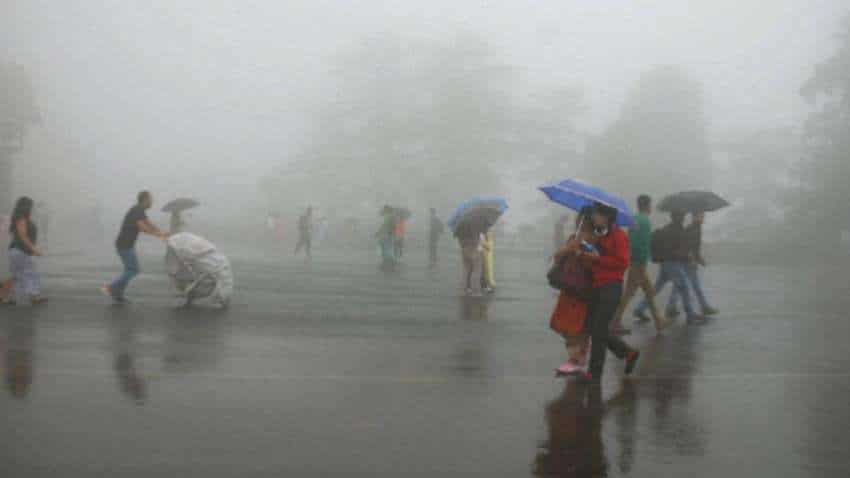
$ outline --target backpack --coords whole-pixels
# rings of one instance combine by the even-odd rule
[[[668,226],[652,231],[650,242],[650,248],[651,258],[653,263],[660,263],[666,261],[670,256],[669,231]]]

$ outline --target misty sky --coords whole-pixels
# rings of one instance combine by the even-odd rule
[[[657,64],[682,64],[705,84],[708,119],[715,134],[737,129],[752,129],[800,122],[808,111],[796,92],[815,64],[833,50],[835,30],[848,2],[841,0],[723,0],[689,1],[591,0],[514,2],[410,1],[405,2],[293,1],[74,1],[0,0],[0,57],[26,65],[34,76],[45,128],[92,149],[102,174],[111,178],[102,186],[114,193],[155,182],[158,189],[183,188],[188,194],[209,195],[209,182],[187,186],[183,177],[202,174],[218,179],[225,189],[249,191],[264,171],[292,156],[302,142],[310,107],[324,102],[339,53],[367,36],[446,40],[459,33],[478,34],[504,54],[504,62],[522,72],[530,82],[541,86],[582,85],[589,110],[579,129],[593,133],[615,118],[624,96],[642,71]]]

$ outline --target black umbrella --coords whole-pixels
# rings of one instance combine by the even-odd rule
[[[179,198],[169,202],[162,207],[162,212],[179,212],[196,207],[200,204],[196,201],[189,198]]]
[[[730,203],[713,192],[703,191],[683,191],[666,197],[658,204],[658,210],[666,212],[711,212],[721,209],[730,205]]]

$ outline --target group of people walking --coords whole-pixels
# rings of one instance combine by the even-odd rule
[[[653,232],[650,220],[652,199],[642,194],[637,200],[638,213],[627,233],[617,225],[618,209],[602,203],[582,208],[576,219],[576,230],[554,254],[550,282],[561,291],[551,318],[551,327],[566,339],[569,359],[557,369],[560,374],[579,374],[585,382],[598,382],[602,374],[607,349],[624,362],[626,373],[631,373],[640,355],[620,337],[631,332],[623,323],[626,309],[639,288],[646,296],[632,313],[641,322],[652,320],[657,331],[662,332],[679,313],[680,302],[688,322],[698,322],[718,312],[708,302],[701,283],[699,267],[707,265],[701,250],[704,212],[692,211],[690,224],[685,225],[687,213],[673,210],[669,224]],[[34,203],[28,196],[17,199],[9,227],[11,239],[8,250],[11,279],[2,283],[0,301],[10,305],[23,296],[33,304],[44,304],[48,299],[42,295],[40,277],[32,257],[44,255],[38,246],[39,230],[32,218]],[[123,219],[115,246],[123,267],[122,275],[100,289],[117,304],[127,304],[126,291],[130,281],[141,272],[135,246],[141,232],[166,240],[170,233],[160,230],[149,219],[146,212],[154,202],[149,191],[142,191]],[[467,296],[493,292],[496,285],[494,278],[494,243],[491,228],[477,229],[464,223],[453,228],[460,247],[463,266],[463,283]],[[404,252],[404,237],[408,213],[386,205],[382,210],[383,221],[377,235],[384,262],[397,262]],[[437,245],[445,227],[432,208],[429,229],[429,258],[431,266],[437,263]],[[295,251],[305,250],[309,258],[311,242],[312,207],[299,219],[299,239]],[[673,291],[663,312],[657,305],[657,294],[669,283],[673,283]],[[660,265],[659,273],[653,285],[648,270],[650,260]],[[692,290],[701,309],[695,309],[691,296]]]
[[[678,302],[682,303],[688,322],[698,322],[717,312],[707,301],[701,283],[698,267],[706,265],[701,253],[701,238],[704,213],[697,211],[692,213],[691,225],[684,226],[686,213],[679,211],[672,212],[669,224],[653,233],[649,217],[652,211],[652,199],[643,194],[637,199],[638,213],[627,234],[616,224],[617,210],[610,206],[599,203],[581,210],[576,221],[576,232],[566,240],[553,257],[553,267],[549,274],[550,283],[561,291],[549,325],[566,340],[568,360],[557,369],[559,375],[578,375],[582,382],[598,383],[601,378],[607,349],[625,363],[625,374],[632,373],[641,353],[627,344],[621,337],[631,331],[622,323],[625,311],[638,289],[643,289],[645,297],[633,313],[638,322],[653,320],[657,332],[662,331],[678,313]],[[663,313],[656,304],[657,294],[668,283],[673,283],[674,291]],[[650,279],[648,265],[650,260],[660,265],[660,271],[654,285]],[[691,289],[701,305],[701,313],[697,313],[691,302]],[[648,308],[652,317],[645,315]]]

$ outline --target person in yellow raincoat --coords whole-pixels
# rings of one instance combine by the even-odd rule
[[[481,284],[482,290],[488,293],[492,293],[496,287],[496,283],[494,279],[494,271],[493,267],[494,263],[494,243],[492,231],[487,232],[482,234],[481,242],[480,243],[482,258],[482,267]]]

